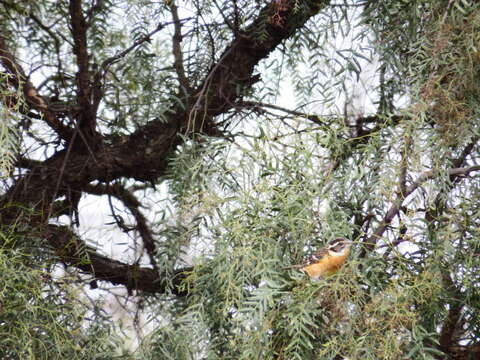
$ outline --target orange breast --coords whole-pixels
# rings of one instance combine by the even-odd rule
[[[349,254],[345,254],[345,256],[331,256],[327,255],[318,262],[307,266],[301,269],[304,271],[312,278],[318,278],[322,276],[325,276],[333,274],[338,271],[338,270],[345,262],[348,255]]]

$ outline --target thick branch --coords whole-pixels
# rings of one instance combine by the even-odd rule
[[[85,245],[68,227],[64,226],[49,225],[42,231],[41,235],[46,238],[55,251],[60,260],[68,265],[76,267],[84,272],[93,276],[98,280],[108,281],[113,284],[122,285],[126,286],[130,290],[136,290],[151,293],[165,293],[170,284],[172,293],[179,296],[184,296],[188,293],[181,287],[181,283],[192,269],[188,268],[175,270],[172,278],[166,276],[162,277],[156,270],[139,266],[135,264],[128,264],[115,260],[111,259],[99,254],[92,248]]]
[[[449,305],[449,309],[447,317],[444,323],[440,332],[439,345],[440,350],[448,354],[449,349],[457,344],[457,339],[455,338],[455,334],[462,312],[463,306],[461,293],[454,283],[449,273],[445,273],[443,277],[446,287],[449,292],[453,293],[452,300]]]
[[[182,91],[190,91],[190,85],[184,69],[182,48],[181,50],[182,34],[181,29],[182,25],[178,13],[178,8],[173,0],[170,3],[170,11],[171,11],[174,24],[174,35],[172,40],[173,48],[174,61],[174,65],[178,78]]]
[[[298,29],[304,25],[307,20],[327,5],[328,1],[307,1],[303,3],[304,9],[295,11],[295,1],[285,1],[283,5],[282,18],[282,24],[271,20],[276,11],[274,2],[264,7],[260,12],[258,17],[245,29],[239,33],[230,46],[226,49],[196,92],[198,94],[193,107],[189,112],[188,129],[206,128],[213,117],[223,113],[235,106],[237,99],[241,98],[241,89],[252,85],[259,80],[259,76],[253,76],[254,67],[258,64],[260,60],[264,59],[284,40],[289,37]],[[257,37],[259,29],[264,29],[267,36],[261,39]]]
[[[91,100],[90,71],[89,70],[89,57],[87,45],[87,31],[88,27],[82,9],[82,0],[70,0],[69,7],[71,30],[74,41],[73,52],[76,56],[78,70],[76,75],[77,83],[77,98],[78,104],[82,109],[79,121],[80,129],[84,130],[84,134],[94,134],[96,125],[96,115],[93,111]]]

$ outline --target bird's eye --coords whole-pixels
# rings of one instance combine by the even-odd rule
[[[332,250],[336,252],[337,252],[341,251],[344,247],[344,243],[338,243],[336,244],[330,248]]]

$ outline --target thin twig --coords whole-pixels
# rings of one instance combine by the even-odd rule
[[[411,185],[406,188],[404,193],[398,192],[396,198],[379,225],[372,235],[366,239],[365,243],[368,250],[372,250],[387,228],[393,219],[398,213],[405,199],[424,183],[429,180],[435,178],[438,172],[432,171],[426,171],[417,178]],[[449,176],[465,176],[472,172],[480,170],[480,165],[475,166],[449,169],[447,172]]]

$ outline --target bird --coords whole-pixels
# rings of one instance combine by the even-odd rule
[[[352,244],[352,241],[342,238],[337,238],[333,240],[326,246],[312,254],[312,255],[304,264],[295,266],[295,267],[301,269],[299,270],[309,275],[311,279],[317,280],[326,276],[332,275],[338,271],[346,261],[350,253],[350,249]]]

